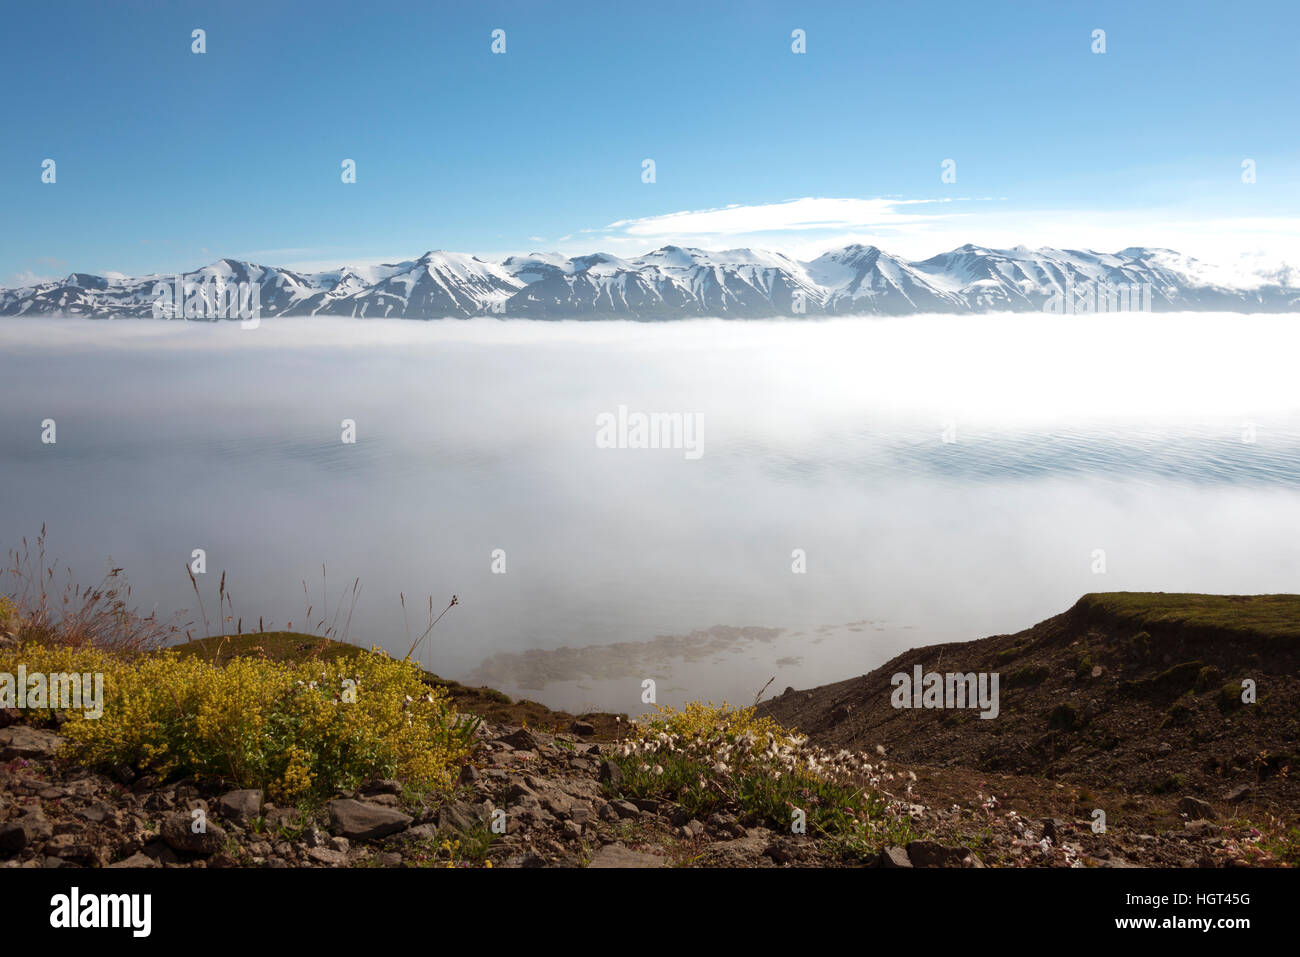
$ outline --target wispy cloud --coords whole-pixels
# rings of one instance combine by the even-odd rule
[[[708,235],[749,235],[771,232],[860,228],[903,228],[943,219],[943,215],[904,211],[912,208],[950,202],[945,199],[875,199],[807,197],[769,204],[747,205],[735,204],[720,208],[677,212],[645,218],[618,220],[602,229],[617,235],[646,237]]]
[[[937,199],[809,197],[765,204],[740,204],[620,220],[579,232],[576,242],[627,256],[670,243],[705,247],[754,246],[777,250],[803,260],[851,243],[875,244],[904,257],[922,258],[969,242],[993,247],[1048,246],[1115,251],[1130,246],[1164,246],[1214,263],[1247,260],[1259,268],[1285,261],[1300,263],[1300,221],[1293,217],[1216,217],[1185,209],[1024,209],[999,198],[945,198]]]
[[[15,273],[11,277],[13,286],[20,287],[31,286],[61,278],[60,276],[38,274],[29,269],[25,269]]]

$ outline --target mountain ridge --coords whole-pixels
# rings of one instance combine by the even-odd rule
[[[497,262],[462,253],[433,249],[414,259],[372,266],[308,272],[226,258],[179,275],[187,302],[202,289],[243,283],[255,293],[260,316],[331,316],[428,319],[491,316],[547,319],[626,319],[661,320],[696,317],[750,318],[1003,312],[1214,311],[1275,313],[1300,311],[1300,290],[1286,270],[1255,286],[1224,278],[1222,270],[1169,249],[1131,246],[1114,253],[1045,247],[997,249],[971,244],[911,262],[871,245],[852,244],[803,262],[774,251],[746,248],[715,251],[669,244],[629,260],[601,252],[573,257],[548,252],[509,257]],[[0,315],[108,318],[159,318],[157,286],[175,287],[177,275],[105,276],[74,272],[63,279],[0,289]],[[184,319],[237,318],[199,300]]]

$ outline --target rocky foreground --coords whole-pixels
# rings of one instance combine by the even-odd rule
[[[624,800],[619,767],[606,759],[620,744],[596,739],[594,726],[577,720],[567,733],[548,734],[513,725],[484,723],[478,730],[479,747],[450,800],[431,801],[408,795],[398,781],[377,780],[356,791],[344,791],[316,810],[275,806],[258,790],[229,790],[188,780],[165,782],[118,767],[111,776],[68,763],[57,756],[62,742],[57,732],[18,723],[20,712],[0,715],[0,806],[0,867],[411,867],[415,866],[714,867],[865,866],[899,867],[1072,866],[1243,866],[1276,862],[1257,830],[1241,821],[1224,821],[1208,803],[1189,797],[1152,802],[1119,795],[1098,795],[1050,780],[880,763],[885,814],[881,833],[896,836],[869,849],[763,827],[737,807],[694,820],[674,806],[650,799]],[[1097,804],[1125,810],[1123,822],[1097,834],[1088,811]]]

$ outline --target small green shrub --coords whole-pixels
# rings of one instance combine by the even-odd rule
[[[1008,675],[1007,687],[1018,687],[1033,686],[1039,684],[1049,676],[1051,670],[1044,665],[1033,666],[1025,665]]]
[[[1199,694],[1209,690],[1214,687],[1222,685],[1222,675],[1220,671],[1217,667],[1211,665],[1201,668],[1197,676],[1194,686],[1194,691]]]
[[[1193,714],[1192,709],[1182,702],[1177,702],[1168,710],[1159,728],[1164,729],[1172,727],[1184,726],[1190,721]]]

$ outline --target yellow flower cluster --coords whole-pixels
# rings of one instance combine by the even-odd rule
[[[681,710],[655,705],[656,713],[633,725],[654,732],[665,732],[685,738],[709,738],[720,735],[729,738],[750,735],[757,738],[772,735],[787,744],[792,735],[769,717],[757,717],[755,707],[731,708],[725,701],[716,707],[712,701],[706,702],[688,702]]]
[[[444,691],[424,685],[417,667],[377,651],[326,662],[281,663],[259,658],[234,658],[223,667],[196,657],[165,651],[128,661],[95,651],[29,644],[15,649],[0,649],[0,671],[13,672],[21,662],[29,671],[103,672],[104,676],[104,716],[94,720],[72,711],[61,729],[79,759],[96,764],[123,764],[161,775],[188,774],[246,787],[263,787],[281,802],[310,799],[378,777],[399,778],[415,791],[449,789],[459,767],[468,757],[469,744],[445,732],[456,716]]]

